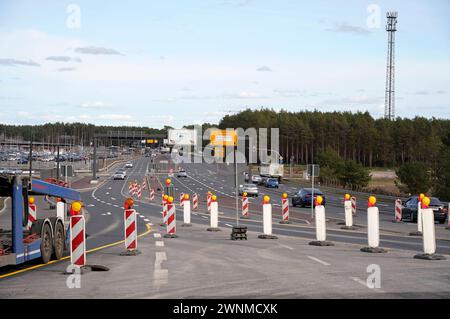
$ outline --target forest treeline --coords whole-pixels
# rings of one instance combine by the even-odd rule
[[[245,129],[250,127],[259,128],[280,128],[280,152],[283,156],[287,164],[292,156],[293,162],[299,164],[315,163],[317,155],[328,149],[334,150],[341,157],[345,160],[353,160],[367,167],[397,167],[408,162],[423,162],[434,167],[444,144],[443,140],[450,131],[450,120],[419,117],[412,119],[398,118],[394,121],[382,119],[375,119],[367,112],[363,113],[306,111],[292,112],[283,111],[279,112],[269,109],[252,110],[248,109],[239,113],[223,117],[219,124],[220,128],[232,128],[241,127]]]

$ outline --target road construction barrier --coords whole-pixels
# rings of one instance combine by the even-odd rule
[[[332,242],[326,241],[326,224],[325,207],[326,206],[322,205],[323,200],[323,196],[317,196],[315,201],[315,205],[314,209],[315,213],[316,235],[316,240],[309,243],[310,245],[319,246],[331,246],[335,245]]]
[[[137,182],[135,179],[133,186],[133,195],[136,196],[137,194]]]
[[[351,230],[355,230],[357,228],[353,226],[353,216],[352,201],[350,200],[345,200],[344,203],[345,222],[345,226],[341,227],[341,229]]]
[[[183,200],[183,218],[184,224],[183,222],[182,226],[191,226],[191,203],[188,194],[185,194]]]
[[[396,199],[395,202],[395,222],[401,222],[402,220],[402,200],[400,199]]]
[[[129,196],[133,196],[134,192],[134,187],[132,183],[133,182],[129,182]]]
[[[220,231],[220,229],[218,226],[218,203],[216,200],[216,195],[212,195],[211,197],[210,210],[210,228],[206,229],[209,231]]]
[[[142,182],[142,189],[146,189],[146,178],[144,178]]]
[[[375,206],[376,202],[376,198],[374,196],[370,196],[368,202],[367,214],[368,240],[368,247],[361,248],[361,251],[365,252],[374,253],[383,253],[388,252],[384,249],[379,247],[379,209]]]
[[[167,205],[168,195],[163,194],[162,199],[162,211],[163,223],[159,225],[161,226],[166,226],[167,224]]]
[[[142,194],[141,187],[141,186],[139,183],[137,186],[137,198],[140,199]]]
[[[70,217],[70,257],[71,263],[73,267],[81,268],[81,267],[85,266],[86,262],[86,254],[85,231],[85,221],[84,216],[80,215],[74,215]]]
[[[351,203],[352,215],[355,216],[356,216],[356,197],[351,197]]]
[[[417,209],[417,231],[411,232],[410,235],[413,236],[421,236],[423,232],[422,221],[422,209],[421,204],[422,206],[422,199],[426,196],[422,193],[421,193],[418,198]]]
[[[35,203],[34,202],[34,197],[29,197],[28,200],[28,208],[29,214],[28,212],[27,230],[31,230],[31,228],[34,222],[36,222],[37,218],[37,207]]]
[[[58,202],[56,206],[56,211],[57,217],[61,218],[63,222],[64,223],[66,219],[66,204],[63,202]]]
[[[124,240],[126,251],[121,253],[120,255],[135,255],[140,254],[137,248],[138,247],[137,238],[137,214],[133,207],[134,203],[132,198],[127,198],[124,204]]]
[[[211,206],[211,199],[212,195],[211,192],[208,191],[207,196],[207,211],[210,212]]]
[[[167,233],[163,236],[166,238],[174,238],[178,237],[176,234],[176,210],[175,206],[173,202],[173,197],[169,196],[167,203]]]
[[[430,203],[430,197],[424,197],[421,202],[423,225],[423,254],[418,254],[413,257],[418,259],[435,260],[444,260],[445,258],[444,256],[436,254],[435,226],[434,221],[434,214],[432,209],[428,207]]]
[[[450,202],[448,203],[447,212],[447,225],[446,229],[449,230],[450,228]]]
[[[263,206],[262,204],[263,210],[263,234],[259,235],[258,238],[263,239],[276,239],[277,237],[273,235],[272,234],[272,206],[270,203],[270,197],[266,195],[265,195],[263,199]]]
[[[198,210],[198,196],[195,192],[193,195],[193,210]]]
[[[181,193],[180,195],[180,199],[179,200],[180,206],[183,206],[184,197],[184,193]]]
[[[150,200],[153,201],[155,196],[155,192],[153,188],[150,188]]]
[[[244,193],[242,199],[242,218],[246,219],[249,218],[249,200],[246,194],[247,193]]]
[[[289,201],[286,193],[283,193],[282,198],[282,220],[279,222],[282,224],[288,224],[290,223],[289,218]]]

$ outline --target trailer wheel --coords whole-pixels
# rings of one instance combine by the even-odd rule
[[[49,262],[51,258],[52,254],[53,246],[51,230],[50,226],[46,223],[44,223],[41,234],[41,238],[42,240],[40,249],[41,251],[41,257],[42,261],[44,264]]]
[[[63,257],[65,242],[64,229],[61,223],[57,222],[55,225],[54,238],[54,259],[58,260],[62,258]]]

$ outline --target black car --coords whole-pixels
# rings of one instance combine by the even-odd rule
[[[307,206],[311,206],[312,198],[312,193],[313,189],[311,188],[301,188],[292,198],[292,206],[299,206],[303,207]],[[326,201],[324,194],[318,189],[314,188],[314,198],[313,203],[318,195],[322,196],[323,200],[322,205],[325,205]]]
[[[418,195],[407,198],[409,199],[402,202],[402,221],[417,222]],[[448,210],[442,202],[438,198],[434,197],[430,197],[430,201],[429,208],[433,209],[434,216],[434,220],[439,222],[439,223],[443,224],[447,218]]]

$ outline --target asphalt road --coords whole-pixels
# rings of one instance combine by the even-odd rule
[[[408,231],[415,229],[415,225],[394,224],[387,215],[390,207],[379,209],[383,220],[379,223],[387,230],[382,232],[380,246],[389,249],[387,254],[364,254],[358,250],[367,244],[367,236],[364,224],[364,209],[360,206],[358,211],[360,228],[355,231],[341,230],[337,222],[343,218],[339,191],[327,193],[327,239],[334,242],[336,246],[317,250],[306,244],[316,236],[309,208],[291,208],[292,225],[279,225],[281,217],[281,194],[285,191],[291,194],[299,187],[292,182],[281,185],[279,190],[260,188],[260,193],[271,195],[273,206],[273,233],[280,238],[274,241],[257,239],[262,230],[261,198],[250,199],[250,220],[239,220],[240,224],[249,227],[249,241],[233,242],[228,239],[232,226],[236,224],[234,181],[234,166],[224,164],[181,164],[188,174],[187,178],[172,177],[177,205],[177,232],[181,237],[177,239],[165,239],[167,251],[161,253],[161,236],[167,230],[159,225],[162,221],[160,198],[162,186],[168,173],[156,173],[153,178],[148,172],[150,159],[144,157],[133,161],[135,166],[128,170],[126,181],[112,180],[112,174],[94,189],[83,191],[82,196],[86,209],[87,231],[87,250],[96,250],[110,244],[123,241],[123,202],[128,196],[128,182],[136,180],[141,183],[146,173],[149,178],[151,186],[158,190],[152,203],[148,198],[148,190],[144,190],[141,199],[135,199],[135,208],[138,213],[138,233],[145,234],[151,230],[152,234],[142,237],[139,248],[143,251],[142,257],[117,257],[119,252],[124,250],[123,243],[88,254],[88,262],[106,265],[111,268],[111,272],[91,274],[88,286],[95,289],[95,296],[88,290],[74,291],[48,284],[48,296],[56,298],[65,297],[131,297],[170,298],[207,296],[212,297],[333,297],[354,298],[362,296],[370,298],[387,297],[427,296],[448,297],[450,293],[448,261],[426,262],[413,259],[414,254],[422,252],[422,238],[407,236]],[[35,297],[31,289],[23,289],[24,285],[40,285],[55,273],[60,274],[68,264],[65,261],[27,270],[36,263],[27,264],[17,268],[1,269],[0,275],[0,298]],[[374,262],[381,264],[388,275],[390,288],[375,294],[362,285],[367,265]],[[199,211],[193,211],[191,219],[194,227],[181,227],[183,212],[177,201],[180,193],[197,193],[200,197]],[[209,189],[217,195],[219,204],[219,226],[222,231],[216,234],[206,232],[209,222],[209,215],[206,211],[206,194]],[[450,254],[449,232],[437,224],[437,253]],[[328,266],[336,263],[340,266],[327,274],[327,281],[322,281],[317,266]],[[283,273],[290,274],[279,281],[280,290],[273,289],[278,268],[284,265]],[[393,276],[392,271],[404,271],[424,274],[420,279],[412,275]],[[241,280],[254,290],[242,288],[227,289]],[[307,283],[303,291],[292,283],[300,281]],[[116,290],[124,285],[125,277],[135,283],[133,287],[128,281],[123,290]],[[153,279],[148,281],[148,274],[142,274],[140,270],[153,273]],[[379,203],[389,205],[389,199],[380,199]],[[406,280],[411,280],[405,289],[400,289]],[[310,271],[296,273],[304,267]],[[240,165],[239,172],[247,168]],[[348,263],[350,257],[357,262]],[[265,283],[259,276],[269,279]],[[111,277],[111,273],[123,279]],[[223,264],[230,266],[223,270]],[[19,268],[24,272],[15,273]],[[0,214],[0,221],[5,217]]]

